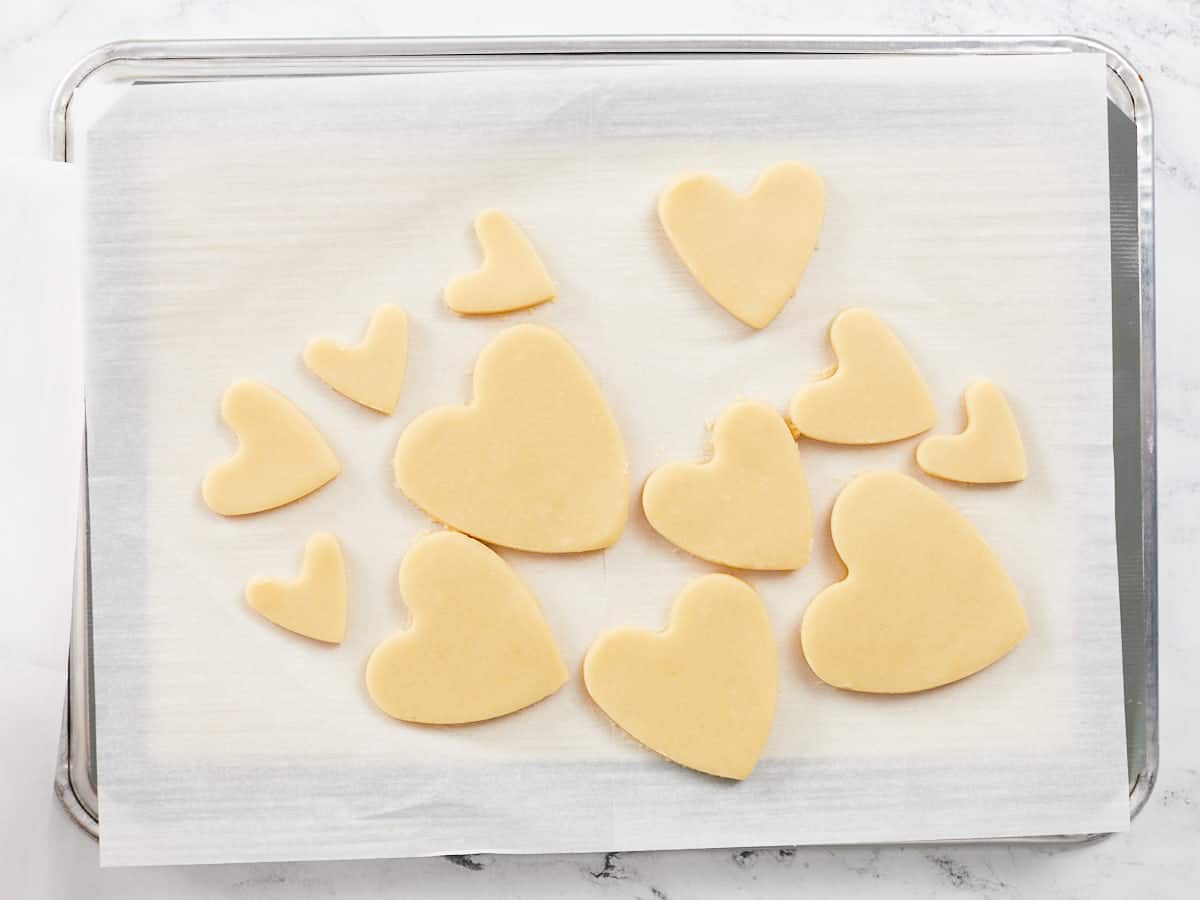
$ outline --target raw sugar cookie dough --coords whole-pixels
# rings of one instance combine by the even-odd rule
[[[335,454],[319,431],[303,413],[283,395],[263,383],[242,380],[231,386],[222,397],[221,416],[239,440],[239,449],[232,458],[210,470],[202,484],[202,498],[213,511],[225,516],[237,516],[273,509],[301,498],[323,486],[340,473],[340,465]]]
[[[495,718],[532,705],[558,690],[567,679],[567,671],[534,595],[499,556],[479,542],[456,532],[440,532],[419,540],[404,558],[399,575],[400,591],[411,616],[411,626],[379,644],[366,663],[366,684],[373,702],[388,715],[411,723],[460,724]]]
[[[590,696],[617,725],[650,749],[683,766],[725,778],[742,780],[751,774],[768,739],[776,707],[778,667],[775,642],[765,608],[755,589],[730,575],[713,574],[691,581],[675,599],[666,630],[657,633],[620,627],[601,636],[588,651],[584,663],[584,680]]]
[[[918,464],[928,475],[961,483],[990,484],[1014,483],[1025,479],[1027,471],[1025,451],[1016,420],[1002,391],[991,381],[977,381],[968,386],[964,394],[966,426],[963,432],[955,435],[933,435],[922,441],[915,452]]]
[[[482,267],[475,272],[455,279],[445,289],[444,300],[451,309],[462,315],[479,315],[496,314],[528,308],[555,299],[556,289],[533,245],[513,220],[501,211],[490,209],[478,214],[474,227],[484,257]]]
[[[876,315],[864,309],[852,308],[837,315],[830,326],[830,341],[837,360],[836,366],[826,375],[798,392],[791,402],[788,414],[794,429],[801,435],[827,443],[858,445],[887,443],[907,438],[931,428],[936,422],[936,408],[921,373],[900,341]]]
[[[1024,637],[1029,626],[1020,598],[1003,565],[965,516],[927,487],[899,472],[880,471],[859,476],[842,491],[832,508],[831,531],[836,550],[848,570],[846,578],[820,592],[805,611],[800,629],[804,656],[817,677],[835,687],[862,692],[896,694],[920,691],[957,681],[987,667],[1011,651]]]
[[[405,311],[398,306],[389,305],[378,308],[372,317],[363,341],[355,346],[346,346],[328,338],[314,339],[305,349],[303,359],[309,369],[333,389],[359,404],[387,415],[392,413],[399,399],[405,378],[408,347],[408,326]]]
[[[748,194],[736,193],[710,174],[693,174],[682,177],[663,192],[658,205],[659,218],[675,251],[704,290],[727,311],[746,324],[759,329],[769,325],[795,293],[817,243],[825,207],[825,190],[821,178],[810,168],[797,162],[782,162],[764,170]]]
[[[342,643],[346,631],[348,595],[345,567],[340,545],[334,534],[323,532],[312,536],[306,544],[300,576],[293,581],[264,578],[256,578],[246,586],[246,600],[251,607],[268,620],[285,629],[312,639],[333,644]]]
[[[480,352],[473,375],[474,397],[470,405],[434,408],[418,417],[402,432],[394,456],[395,481],[406,496],[434,519],[489,543],[533,552],[566,553],[608,548],[620,537],[628,514],[629,482],[625,448],[616,422],[599,386],[578,354],[560,334],[546,327],[528,324],[502,331]]]
[[[677,462],[663,466],[646,479],[641,500],[648,521],[661,535],[685,551],[713,563],[738,568],[762,570],[794,570],[806,565],[812,542],[812,516],[808,488],[798,449],[782,415],[764,404],[742,400],[725,411],[717,421],[712,433],[713,455],[707,463]]]

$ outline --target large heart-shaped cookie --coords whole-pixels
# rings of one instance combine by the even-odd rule
[[[473,225],[484,256],[481,268],[475,272],[455,279],[445,288],[444,299],[449,308],[463,315],[496,314],[530,307],[555,299],[555,287],[532,244],[513,220],[499,210],[489,209],[479,214]]]
[[[973,526],[962,514],[927,487],[898,472],[875,472],[857,477],[836,499],[830,523],[834,544],[848,571],[848,577],[818,594],[805,612],[800,632],[805,658],[819,678],[835,687],[864,692],[898,694],[924,690],[956,681],[985,668],[1012,650],[1026,634],[1028,623],[1019,595],[1001,563]]]
[[[458,533],[442,532],[421,539],[406,555],[399,572],[400,589],[411,616],[411,627],[377,645],[366,666],[366,684],[372,700],[388,715],[405,721],[434,724],[460,724],[500,717],[535,703],[558,690],[567,679],[567,671],[535,597],[501,558],[481,543]]]
[[[1026,478],[1026,459],[1023,444],[1015,418],[1000,388],[987,380],[970,384],[964,393],[966,424],[964,431],[955,435],[933,435],[922,441],[916,451],[917,462],[924,471],[933,476],[962,483],[993,484],[1017,482]]]
[[[721,777],[743,779],[752,772],[768,738],[775,711],[777,690],[777,652],[769,621],[760,598],[752,587],[730,575],[712,574],[691,582],[676,598],[666,631],[655,633],[625,628],[604,633],[589,649],[584,662],[584,679],[589,694],[614,722],[648,748],[684,766]]]
[[[292,582],[257,577],[246,586],[246,598],[249,605],[270,621],[292,632],[324,642],[338,644],[344,639],[347,619],[347,582],[343,557],[339,543],[332,533],[317,533],[307,541],[300,577]]]
[[[393,305],[379,307],[372,317],[363,342],[353,346],[346,346],[328,338],[313,339],[304,350],[303,359],[310,370],[335,390],[357,403],[385,414],[391,414],[398,401],[404,381],[407,357],[407,318],[403,309]]]
[[[757,329],[770,324],[795,292],[817,243],[825,205],[823,181],[808,167],[796,162],[784,162],[766,169],[746,196],[734,192],[710,174],[687,175],[666,189],[659,200],[659,217],[676,252],[706,292],[736,318]]]
[[[790,403],[789,417],[795,429],[804,436],[829,443],[862,445],[886,443],[903,439],[931,428],[936,423],[936,409],[923,377],[907,351],[892,331],[872,312],[858,308],[845,310],[834,318],[830,330],[830,341],[838,363],[830,373],[800,391]]]
[[[601,549],[614,543],[622,531],[628,512],[628,477],[626,455],[618,427],[596,381],[574,349],[558,333],[539,325],[521,325],[500,333],[481,352],[474,371],[474,400],[469,406],[436,408],[416,418],[401,435],[394,458],[396,484],[413,502],[437,520],[490,543],[536,552],[561,553]]]
[[[675,462],[656,470],[645,483],[642,497],[644,510],[651,525],[671,542],[694,555],[714,563],[739,568],[765,570],[793,570],[806,564],[812,542],[812,517],[806,480],[797,447],[785,421],[776,411],[762,404],[742,401],[722,413],[713,430],[713,458],[705,463]]]
[[[305,496],[321,487],[339,474],[340,465],[333,451],[312,422],[284,396],[266,385],[251,381],[241,381],[231,386],[222,397],[221,415],[238,437],[240,446],[234,457],[210,470],[202,483],[202,496],[209,507],[219,514],[233,516],[253,513],[279,507]]]

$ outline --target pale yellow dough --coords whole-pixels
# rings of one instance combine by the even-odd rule
[[[494,544],[535,552],[562,553],[594,550],[610,546],[618,539],[627,518],[629,488],[626,454],[618,427],[599,387],[580,357],[563,337],[546,327],[528,324],[502,331],[481,352],[474,371],[474,398],[470,406],[434,408],[415,419],[400,436],[394,459],[396,485],[419,507],[440,522]]]
[[[748,195],[737,194],[712,175],[696,174],[685,176],[667,188],[661,196],[658,208],[660,219],[675,250],[705,291],[732,315],[753,328],[763,328],[773,320],[795,292],[817,243],[824,212],[825,194],[822,179],[806,165],[786,161],[764,170]]]
[[[964,393],[966,428],[958,435],[932,435],[919,444],[916,453],[917,463],[927,474],[948,480],[966,483],[989,484],[1018,482],[1024,479],[1027,473],[1025,452],[1016,420],[1002,391],[991,381],[979,381],[969,385]]]
[[[400,589],[411,616],[411,627],[378,644],[366,666],[366,684],[372,700],[388,715],[404,721],[433,724],[462,724],[506,715],[535,703],[558,690],[567,679],[567,671],[535,597],[500,557],[481,543],[458,533],[442,532],[423,538],[409,551],[400,568]]]
[[[405,311],[397,305],[381,306],[373,315],[363,341],[355,346],[346,346],[328,338],[313,339],[307,346],[302,356],[308,368],[332,388],[355,402],[384,414],[391,414],[398,402],[404,381],[407,358],[408,327]]]
[[[465,315],[496,314],[530,307],[555,299],[555,287],[532,244],[514,221],[501,211],[490,209],[479,214],[473,225],[484,256],[482,267],[475,272],[455,279],[445,289],[444,298],[447,305],[456,312]]]
[[[864,309],[847,309],[835,317],[830,328],[830,341],[838,363],[830,373],[800,391],[791,402],[789,416],[795,431],[807,437],[828,443],[861,445],[886,443],[903,439],[927,430],[935,424],[937,414],[930,392],[916,365],[897,337],[876,315]]]
[[[730,779],[745,779],[753,770],[769,736],[776,706],[777,686],[777,651],[766,611],[755,589],[730,575],[711,574],[690,582],[674,601],[667,629],[658,633],[622,628],[601,635],[588,651],[584,663],[584,682],[593,700],[618,725],[646,747],[683,766]]]
[[[766,570],[794,570],[806,565],[812,542],[812,517],[806,480],[798,449],[783,417],[764,404],[742,401],[722,413],[713,430],[713,458],[706,463],[675,462],[656,470],[645,483],[641,500],[649,523],[664,537],[687,552],[711,562],[736,568]]]
[[[321,487],[339,474],[340,465],[333,451],[312,422],[282,394],[259,382],[241,381],[231,386],[222,397],[221,413],[224,420],[238,437],[240,446],[234,457],[210,470],[202,483],[202,497],[213,511],[226,516],[244,515],[279,507],[305,496]]]
[[[1027,618],[1016,589],[1001,563],[969,521],[930,489],[898,472],[875,472],[857,477],[836,499],[830,529],[836,549],[848,570],[847,578],[817,594],[805,612],[800,632],[804,655],[817,677],[836,687],[863,692],[897,694],[924,690],[959,680],[988,666],[1012,650],[1027,633]]]
[[[347,581],[341,548],[335,536],[329,533],[317,533],[307,541],[300,577],[294,581],[260,578],[255,579],[246,586],[246,598],[249,605],[270,621],[294,633],[323,642],[338,644],[344,639],[347,619]]]

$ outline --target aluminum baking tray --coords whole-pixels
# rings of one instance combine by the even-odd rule
[[[642,61],[760,55],[794,59],[798,66],[814,58],[897,55],[1103,53],[1108,65],[1113,357],[1114,464],[1116,479],[1116,522],[1123,651],[1130,814],[1135,817],[1150,797],[1158,767],[1156,446],[1154,300],[1154,232],[1152,118],[1148,94],[1139,72],[1117,52],[1097,41],[1073,36],[963,37],[640,36],[636,37],[562,37],[556,37],[118,42],[101,47],[84,58],[65,76],[51,107],[52,158],[72,162],[76,139],[88,128],[82,100],[143,85],[269,77],[338,76],[360,77],[416,71],[498,67],[535,62],[564,67],[586,59]],[[89,525],[85,469],[77,550],[68,690],[54,789],[72,818],[92,835],[99,833],[89,577]],[[1016,840],[1043,842],[1085,841],[1100,835],[1066,835]]]

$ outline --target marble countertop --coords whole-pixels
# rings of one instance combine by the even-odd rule
[[[1142,0],[1089,4],[1048,0],[919,0],[904,4],[886,0],[834,5],[822,0],[748,0],[708,5],[665,0],[655,4],[619,0],[593,5],[514,0],[501,4],[403,4],[378,0],[238,0],[117,0],[95,5],[76,0],[7,4],[0,14],[0,109],[4,110],[0,157],[47,157],[47,109],[56,84],[73,63],[98,44],[120,39],[546,33],[752,33],[839,34],[1072,33],[1097,38],[1124,53],[1144,75],[1154,103],[1156,154],[1161,626],[1161,768],[1156,792],[1129,832],[1085,846],[1005,845],[671,852],[542,857],[457,857],[415,860],[99,870],[96,844],[56,809],[48,788],[30,809],[5,807],[0,814],[42,822],[14,873],[6,863],[0,879],[16,878],[14,897],[177,898],[544,897],[570,896],[686,900],[740,896],[901,897],[1123,898],[1192,896],[1200,869],[1200,611],[1190,593],[1200,574],[1200,471],[1200,417],[1193,419],[1200,401],[1200,311],[1191,295],[1200,279],[1200,257],[1195,248],[1200,208],[1200,0]]]

